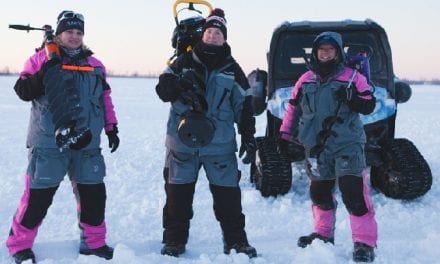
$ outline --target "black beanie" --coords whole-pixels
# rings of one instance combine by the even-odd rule
[[[220,29],[223,34],[225,41],[227,38],[227,32],[225,15],[223,10],[219,8],[216,8],[211,11],[210,15],[206,18],[206,22],[203,26],[202,32],[202,36],[203,34],[207,28],[216,28]]]
[[[83,15],[78,13],[74,13],[73,11],[66,11],[66,10],[61,12],[58,16],[57,21],[57,25],[55,34],[58,35],[67,30],[71,29],[75,29],[79,30],[84,33],[84,19]]]

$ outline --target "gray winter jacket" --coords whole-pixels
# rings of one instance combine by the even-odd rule
[[[213,139],[208,145],[198,148],[187,147],[178,137],[178,124],[182,115],[190,109],[190,105],[183,102],[182,98],[178,97],[177,100],[171,101],[170,111],[167,126],[166,147],[177,152],[192,153],[200,155],[219,155],[237,152],[236,135],[234,123],[238,124],[242,135],[248,130],[252,136],[255,131],[254,123],[250,122],[252,128],[243,128],[243,120],[254,120],[252,116],[252,110],[246,109],[245,102],[246,90],[249,86],[243,72],[233,58],[229,56],[221,66],[217,67],[210,71],[203,65],[194,52],[181,55],[176,62],[166,69],[164,73],[170,73],[178,75],[187,70],[194,70],[201,78],[205,88],[205,92],[204,96],[208,106],[206,116],[211,120],[215,127],[215,131]],[[161,90],[167,89],[159,82],[157,89],[160,97]],[[245,117],[246,113],[250,113]]]
[[[319,143],[320,136],[319,132],[331,133],[325,143],[326,148],[336,151],[354,143],[358,143],[362,144],[366,142],[366,138],[362,123],[359,116],[359,111],[350,104],[338,101],[336,95],[336,91],[347,86],[352,78],[352,85],[355,90],[353,96],[357,103],[361,105],[372,104],[374,105],[375,101],[365,77],[344,65],[345,55],[343,51],[341,38],[339,34],[332,32],[328,32],[318,36],[314,44],[313,52],[315,52],[320,39],[324,37],[332,39],[338,46],[339,51],[341,55],[341,60],[330,75],[324,79],[322,78],[313,70],[308,71],[301,76],[295,85],[291,98],[297,102],[288,105],[280,130],[281,137],[286,140],[296,139],[306,147],[313,147]],[[325,120],[332,116],[337,116],[339,121],[334,123],[330,132]],[[312,64],[317,62],[312,60]],[[340,105],[339,111],[337,106]]]
[[[92,135],[92,141],[83,149],[90,149],[99,148],[100,144],[100,136],[105,124],[103,95],[104,91],[103,86],[103,74],[101,68],[96,68],[91,72],[86,72],[67,70],[60,70],[61,65],[56,65],[45,75],[43,82],[47,91],[62,89],[67,86],[72,86],[79,90],[79,104],[82,109],[80,117],[86,119],[85,123],[91,131]],[[58,148],[54,139],[54,124],[52,112],[49,110],[50,106],[46,94],[32,100],[32,104],[27,143],[28,147]],[[88,60],[84,59],[82,63],[86,64]],[[56,108],[58,106],[53,106],[52,109]]]

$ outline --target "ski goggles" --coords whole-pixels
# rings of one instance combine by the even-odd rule
[[[73,12],[74,11],[64,11],[58,18],[58,23],[63,20],[66,19],[76,18],[84,22],[84,16],[82,14]]]

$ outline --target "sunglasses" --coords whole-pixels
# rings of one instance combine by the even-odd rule
[[[75,13],[72,11],[64,11],[58,18],[58,23],[63,20],[66,19],[76,18],[84,22],[84,17],[83,15],[79,13]]]

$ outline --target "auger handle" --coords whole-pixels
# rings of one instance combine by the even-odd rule
[[[176,0],[173,6],[173,14],[177,25],[179,25],[179,22],[177,16],[177,7],[179,4],[183,4],[185,3],[189,4],[189,9],[191,10],[195,10],[193,6],[194,4],[198,5],[202,5],[206,6],[209,10],[210,13],[213,9],[212,5],[207,1],[203,0]]]
[[[23,25],[13,24],[11,25],[10,23],[9,28],[19,30],[26,30],[28,32],[31,30],[39,30],[46,31],[46,29],[44,28],[38,28],[32,27],[28,25]]]

